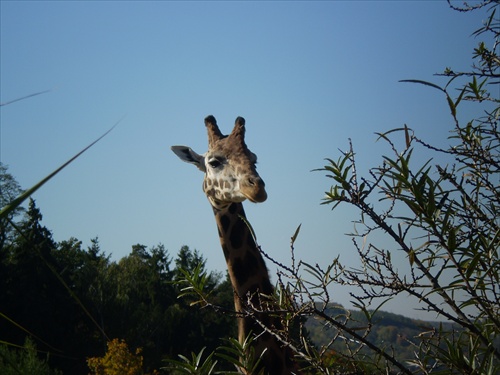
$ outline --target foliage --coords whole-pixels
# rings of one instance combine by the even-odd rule
[[[204,375],[210,375],[215,373],[215,367],[218,361],[214,361],[213,358],[214,353],[209,354],[206,359],[202,362],[203,353],[206,348],[202,348],[198,354],[191,353],[191,359],[183,355],[179,355],[180,361],[172,359],[168,360],[169,364],[167,368],[174,372],[172,374],[181,374]]]
[[[136,349],[134,354],[130,351],[125,341],[117,339],[114,339],[107,343],[107,351],[103,358],[97,357],[87,359],[87,363],[92,375],[141,375],[145,373],[142,371],[143,359],[140,348]]]
[[[338,334],[354,337],[360,343],[346,345],[350,356],[356,360],[366,346],[378,354],[369,361],[380,371],[386,368],[407,373],[417,370],[423,373],[498,373],[500,369],[499,335],[500,331],[500,263],[498,250],[500,242],[500,195],[498,189],[500,166],[498,122],[500,111],[498,92],[500,60],[498,54],[500,27],[494,5],[486,22],[475,34],[493,33],[494,47],[489,50],[482,41],[472,55],[475,62],[472,72],[458,73],[449,68],[443,73],[450,79],[445,87],[418,80],[405,80],[435,88],[443,92],[454,123],[451,138],[453,144],[446,150],[421,140],[407,126],[379,134],[379,139],[387,143],[393,155],[385,156],[381,165],[370,170],[367,178],[358,176],[353,146],[336,160],[328,159],[328,165],[321,169],[334,181],[323,202],[334,208],[344,204],[352,205],[361,213],[352,239],[361,263],[358,268],[347,268],[337,260],[331,269],[333,281],[358,288],[352,295],[356,306],[365,314],[368,325],[355,331],[363,333],[354,335],[348,323],[353,317],[347,312],[336,315]],[[416,355],[403,361],[396,359],[396,348],[383,347],[379,344],[372,348],[371,325],[376,323],[375,311],[386,301],[401,295],[414,299],[421,308],[453,323],[428,329],[408,340]],[[485,115],[462,124],[458,116],[459,104],[466,101],[482,105]],[[455,162],[449,165],[433,164],[432,159],[419,164],[415,155],[422,149]],[[401,253],[406,256],[408,267],[406,271],[397,268],[393,260]],[[459,89],[456,99],[449,94],[450,86],[462,78],[467,80]],[[329,273],[314,269],[318,284]],[[398,148],[395,136],[403,134],[403,146]],[[385,241],[371,242],[380,232]],[[322,311],[327,322],[332,324],[331,317]]]
[[[0,207],[4,207],[17,197],[22,191],[20,186],[11,174],[7,172],[7,167],[0,162]],[[11,223],[12,220],[23,211],[21,207],[16,207],[13,211],[0,218],[0,248],[3,248],[4,245],[12,240],[13,230]]]
[[[263,374],[264,370],[258,371],[259,364],[263,353],[258,358],[252,345],[255,337],[250,333],[241,344],[236,338],[230,338],[226,340],[227,344],[219,346],[216,351],[212,352],[202,361],[203,355],[206,348],[202,348],[199,353],[191,353],[191,359],[183,355],[179,355],[180,360],[167,359],[168,365],[166,369],[172,370],[174,374],[209,375],[216,374],[235,375],[240,374],[244,371],[244,373],[259,375]],[[233,366],[233,370],[222,370],[217,365],[219,361],[212,359],[215,355]]]
[[[26,339],[23,347],[9,349],[7,345],[0,345],[0,373],[4,375],[17,375],[21,374],[40,375],[61,375],[62,373],[56,370],[52,370],[49,366],[47,360],[40,359],[38,356],[36,345],[30,338]]]
[[[379,347],[393,347],[398,349],[393,353],[397,361],[403,362],[414,355],[414,347],[412,344],[413,338],[416,337],[424,331],[431,331],[443,326],[447,329],[452,328],[452,323],[447,323],[432,321],[426,321],[408,318],[408,317],[379,310],[372,321],[369,334],[366,336],[372,343]],[[328,351],[324,354],[331,357],[336,355],[335,359],[339,360],[339,355],[335,353],[343,353],[345,346],[345,342],[341,339],[331,342],[332,338],[337,334],[337,329],[331,326],[325,324],[324,320],[312,318],[306,322],[306,327],[311,341],[318,347],[328,347]],[[353,328],[357,326],[364,327],[369,323],[363,311],[356,309],[349,309],[348,313],[351,319],[345,323],[349,328]],[[329,303],[325,310],[326,316],[335,316],[347,310],[341,304]],[[359,351],[366,355],[370,355],[369,349],[363,348]],[[321,310],[321,305],[315,307]]]
[[[42,214],[33,200],[21,220],[11,222],[17,229],[0,250],[0,282],[2,289],[0,296],[0,340],[11,345],[21,345],[27,336],[32,338],[43,352],[51,353],[48,362],[50,366],[72,374],[87,374],[88,370],[84,357],[103,357],[110,337],[122,337],[130,346],[143,348],[144,371],[150,372],[160,367],[163,358],[189,354],[191,350],[198,350],[205,346],[209,350],[213,350],[220,344],[219,338],[234,335],[235,325],[232,317],[216,313],[211,310],[200,310],[189,307],[189,302],[176,297],[181,292],[174,280],[181,272],[171,264],[185,264],[194,259],[204,267],[205,261],[197,251],[191,251],[186,245],[173,260],[162,244],[149,248],[143,245],[134,245],[130,254],[118,261],[113,261],[101,250],[98,239],[93,239],[88,249],[82,248],[82,243],[74,238],[56,243],[53,239],[50,230],[42,225]],[[228,281],[222,281],[217,273],[212,272],[206,277],[213,296],[220,305],[232,306],[232,293]]]
[[[218,349],[216,355],[235,366],[235,368],[250,374],[262,375],[263,369],[259,372],[258,371],[260,362],[264,352],[257,356],[253,347],[253,342],[255,339],[251,332],[248,335],[241,344],[236,338],[229,338],[226,345],[221,345]],[[236,374],[241,373],[238,371],[226,371],[225,374]]]

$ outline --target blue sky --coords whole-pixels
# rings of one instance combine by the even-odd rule
[[[311,263],[327,264],[339,254],[347,263],[355,261],[355,253],[347,233],[353,230],[354,211],[345,207],[334,211],[319,204],[330,182],[312,169],[322,167],[327,156],[336,159],[352,138],[361,171],[378,164],[385,149],[373,133],[408,124],[423,139],[444,145],[452,124],[443,96],[427,87],[397,82],[409,78],[445,82],[433,75],[448,66],[465,71],[471,64],[471,51],[478,42],[469,36],[480,26],[485,12],[463,14],[450,10],[445,1],[199,2],[90,2],[0,1],[0,103],[50,88],[49,93],[1,107],[0,159],[24,188],[30,187],[125,116],[114,131],[34,195],[46,224],[58,241],[75,237],[87,244],[98,235],[102,249],[116,260],[128,254],[135,243],[152,246],[162,242],[173,256],[184,244],[203,252],[210,270],[226,270],[211,210],[201,189],[202,175],[195,168],[178,160],[168,147],[184,143],[200,153],[206,152],[207,142],[203,118],[213,113],[223,132],[230,132],[237,115],[247,119],[247,144],[259,156],[259,171],[268,188],[269,200],[259,205],[246,204],[247,215],[263,248],[281,262],[289,263],[289,241],[299,223],[303,226],[296,244],[296,257]],[[408,304],[387,305],[394,312],[413,314]],[[335,300],[348,305],[348,294],[334,288]]]

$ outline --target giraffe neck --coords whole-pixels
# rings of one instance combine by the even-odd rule
[[[214,208],[214,212],[219,233],[221,243],[233,288],[239,300],[245,299],[250,294],[259,293],[269,295],[273,293],[273,289],[265,262],[256,244],[247,222],[242,203],[232,203],[225,207]]]
[[[235,309],[238,314],[238,337],[241,344],[251,332],[256,337],[254,347],[257,358],[265,349],[259,368],[265,370],[264,374],[288,375],[296,373],[290,348],[286,347],[257,323],[255,317],[262,324],[271,329],[283,330],[281,320],[266,313],[258,313],[252,312],[253,318],[244,313],[253,309],[261,311],[266,310],[265,302],[271,300],[265,297],[273,294],[273,289],[265,262],[256,244],[246,219],[242,203],[232,203],[228,205],[213,205],[214,212],[222,248],[224,253],[230,278],[234,291],[234,297]]]

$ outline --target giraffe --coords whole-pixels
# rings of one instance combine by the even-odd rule
[[[208,134],[209,150],[201,156],[187,146],[171,146],[172,151],[182,160],[193,164],[204,173],[203,189],[212,207],[221,244],[234,292],[234,303],[237,314],[238,332],[238,339],[241,344],[251,332],[254,336],[253,347],[258,358],[262,353],[262,358],[255,374],[263,369],[265,374],[276,375],[298,374],[291,349],[263,328],[256,320],[270,329],[284,329],[281,320],[264,312],[267,297],[273,294],[273,288],[265,262],[256,244],[247,221],[242,203],[246,199],[255,203],[264,202],[267,198],[265,183],[256,171],[257,156],[249,150],[245,143],[245,119],[237,116],[231,135],[224,136],[219,129],[215,118],[210,115],[204,119]],[[245,311],[251,311],[256,319],[249,316]]]

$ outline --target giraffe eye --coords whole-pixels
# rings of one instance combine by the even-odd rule
[[[214,158],[214,159],[209,160],[208,163],[212,168],[217,168],[221,166],[222,164],[223,163],[219,160]]]

